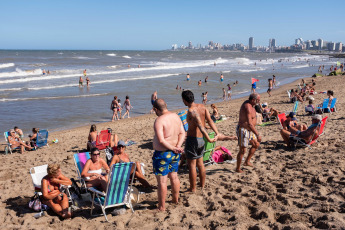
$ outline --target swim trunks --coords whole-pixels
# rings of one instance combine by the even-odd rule
[[[250,140],[256,140],[257,138],[255,134],[251,131],[249,131],[246,129],[242,127],[239,127],[239,124],[236,129],[236,133],[238,138],[238,144],[240,147],[244,147],[247,148]]]
[[[221,80],[222,81],[224,81],[223,77]]]
[[[255,89],[256,89],[256,84],[252,84],[252,88]]]
[[[155,101],[156,100],[151,100],[151,104],[153,105]]]
[[[180,154],[177,154],[171,151],[154,151],[154,154],[152,158],[153,162],[153,171],[155,175],[164,176],[165,176],[169,173],[178,171],[178,167],[180,158]]]
[[[203,157],[204,149],[205,142],[203,138],[202,138],[187,136],[185,146],[186,159],[198,159],[202,157]]]

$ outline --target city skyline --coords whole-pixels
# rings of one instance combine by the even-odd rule
[[[316,0],[312,3],[292,0],[287,3],[272,1],[256,1],[242,2],[216,1],[211,3],[198,1],[150,2],[144,2],[136,0],[128,2],[112,2],[100,0],[96,2],[88,0],[63,1],[23,1],[18,5],[16,1],[2,0],[0,6],[3,10],[0,16],[0,49],[100,49],[123,50],[163,50],[175,43],[182,44],[186,41],[192,41],[196,44],[205,44],[211,40],[226,44],[230,41],[234,43],[242,43],[250,37],[255,37],[255,46],[267,46],[268,39],[274,37],[280,46],[288,46],[292,40],[301,37],[312,37],[316,34],[327,41],[341,41],[345,36],[345,30],[331,17],[326,17],[316,22],[310,22],[310,15],[324,10],[323,8],[324,2]],[[269,17],[261,16],[269,13]]]

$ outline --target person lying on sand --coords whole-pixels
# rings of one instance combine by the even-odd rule
[[[307,143],[309,143],[310,142],[312,137],[316,137],[318,135],[319,129],[319,123],[322,119],[322,116],[317,114],[313,116],[312,117],[312,125],[309,126],[306,130],[302,131],[299,130],[293,127],[290,127],[289,131],[283,129],[281,132],[281,134],[284,140],[288,147],[291,147],[290,140],[290,138],[297,137],[301,138]]]
[[[88,187],[95,187],[100,190],[102,191],[106,191],[108,179],[107,175],[101,173],[103,168],[108,174],[109,170],[110,170],[107,164],[104,160],[100,158],[100,153],[98,148],[92,148],[91,151],[91,159],[88,159],[85,164],[84,168],[81,174],[81,176],[85,178],[87,188]]]
[[[42,203],[50,207],[56,214],[60,215],[63,219],[71,218],[71,214],[68,209],[69,209],[69,200],[66,194],[59,191],[60,185],[72,185],[72,181],[61,173],[60,164],[49,164],[47,170],[48,175],[43,178],[41,183],[42,185],[42,197],[41,199]]]
[[[131,162],[127,153],[125,153],[126,147],[126,145],[124,141],[120,140],[117,145],[118,153],[115,155],[113,157],[110,164],[110,168],[113,164],[120,163]],[[144,187],[148,188],[152,188],[152,187],[146,179],[142,172],[140,162],[135,162],[136,165],[135,176]],[[131,171],[131,175],[132,175],[134,171],[134,166]]]

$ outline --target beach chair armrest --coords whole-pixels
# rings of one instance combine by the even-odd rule
[[[89,191],[94,193],[98,193],[97,194],[102,196],[106,196],[106,194],[105,193],[98,190],[93,187],[88,188]]]

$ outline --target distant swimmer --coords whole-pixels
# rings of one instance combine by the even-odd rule
[[[202,84],[201,80],[198,81],[198,86],[201,86]]]
[[[189,72],[186,77],[186,80],[189,81],[190,79],[190,77]]]
[[[138,64],[138,68],[140,68],[140,64]]]
[[[177,84],[176,90],[180,89],[179,88],[179,86]]]
[[[86,74],[87,76],[87,72],[86,68],[83,72],[85,78]]]
[[[79,86],[83,87],[83,80],[81,76],[79,79]]]
[[[225,81],[224,80],[223,74],[221,74],[220,79],[221,82]]]
[[[87,76],[86,78],[87,86],[89,86],[90,82],[89,78]]]
[[[48,76],[50,73],[49,69],[47,72]]]
[[[216,66],[216,62],[214,62],[214,66]]]
[[[131,67],[129,63],[127,67],[130,68]]]
[[[44,68],[42,71],[43,76],[44,75],[46,74],[46,70]]]
[[[206,84],[208,80],[208,76],[206,76],[205,81]]]

